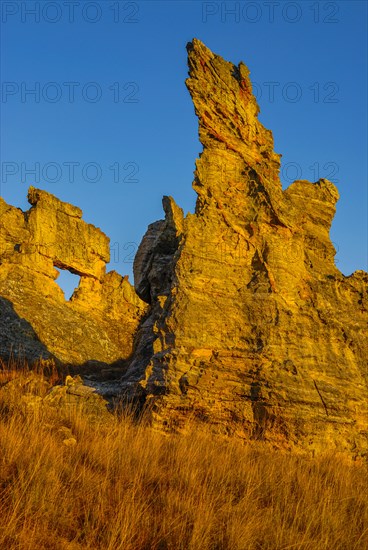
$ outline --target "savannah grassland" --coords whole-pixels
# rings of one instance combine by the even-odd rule
[[[220,439],[195,430],[188,436],[165,436],[142,424],[137,424],[129,414],[119,418],[112,416],[107,422],[74,409],[26,405],[31,392],[43,395],[52,380],[43,385],[44,374],[38,374],[37,384],[22,384],[9,391],[9,380],[25,381],[29,373],[3,369],[0,373],[0,548],[5,550],[80,549],[133,550],[233,550],[248,549],[355,550],[368,548],[367,466],[332,454],[310,458],[275,451],[258,443],[245,444],[233,439]]]

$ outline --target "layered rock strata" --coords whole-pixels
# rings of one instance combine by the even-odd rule
[[[99,229],[82,221],[82,211],[39,189],[29,188],[30,211],[24,212],[0,200],[0,357],[24,355],[28,360],[51,356],[76,366],[93,360],[110,364],[122,358],[128,367],[121,381],[121,395],[149,407],[154,425],[169,431],[185,431],[193,421],[210,425],[215,432],[271,442],[274,446],[317,451],[334,448],[354,454],[368,454],[367,368],[368,274],[360,270],[347,277],[334,264],[335,250],[328,235],[339,196],[336,187],[324,178],[316,182],[296,181],[283,191],[279,177],[280,155],[275,154],[272,133],[258,121],[259,108],[253,94],[248,70],[242,62],[237,67],[214,54],[197,39],[187,45],[189,70],[188,86],[199,122],[199,136],[204,149],[197,161],[193,186],[197,194],[196,213],[184,215],[171,196],[163,199],[165,219],[150,224],[134,260],[135,290],[126,277],[105,270],[109,257],[109,240]],[[57,269],[66,269],[80,276],[80,284],[68,302],[56,282]]]
[[[82,220],[82,211],[76,207],[61,201],[49,193],[31,187],[27,196],[32,208],[25,212],[8,204],[0,198],[0,321],[1,325],[0,350],[2,357],[24,358],[31,362],[43,357],[53,356],[64,363],[79,365],[89,361],[109,363],[129,357],[132,351],[133,336],[146,306],[137,296],[127,277],[123,277],[114,271],[106,272],[106,265],[110,259],[109,240],[101,230]],[[60,271],[54,268],[65,269],[81,277],[79,285],[70,300],[66,300],[56,281]]]
[[[195,213],[185,216],[171,197],[164,197],[165,219],[150,225],[137,253],[134,265],[135,287],[139,296],[151,306],[139,329],[134,355],[127,373],[122,380],[122,392],[151,404],[153,423],[166,429],[183,430],[192,419],[212,424],[214,431],[270,441],[281,447],[297,446],[312,450],[335,447],[341,450],[367,452],[367,416],[367,273],[359,270],[347,278],[334,265],[335,250],[328,235],[339,196],[335,186],[324,178],[316,182],[296,181],[284,192],[279,178],[280,155],[275,154],[272,133],[257,120],[259,108],[253,94],[248,68],[241,62],[237,67],[214,54],[197,39],[187,45],[189,77],[186,83],[194,103],[203,151],[197,160],[193,186],[198,195]]]

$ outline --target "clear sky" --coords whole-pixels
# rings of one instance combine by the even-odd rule
[[[191,187],[195,160],[201,150],[197,135],[197,123],[191,99],[184,83],[187,76],[186,43],[194,37],[199,38],[214,52],[235,63],[242,61],[248,66],[261,109],[260,120],[273,132],[276,152],[283,154],[281,179],[285,188],[295,179],[315,180],[324,176],[336,183],[341,196],[330,235],[337,249],[336,264],[345,275],[367,267],[367,1],[244,1],[240,2],[162,1],[14,1],[3,1],[1,32],[1,195],[11,204],[27,209],[26,193],[29,186],[34,185],[82,208],[85,220],[100,227],[111,238],[112,258],[110,269],[132,276],[132,259],[148,224],[163,217],[161,199],[163,195],[172,195],[185,212],[193,211],[196,196]],[[69,295],[75,284],[60,277],[60,284]]]

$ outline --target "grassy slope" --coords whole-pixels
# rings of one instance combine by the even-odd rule
[[[250,549],[355,550],[368,548],[367,466],[350,463],[342,457],[329,455],[312,459],[278,452],[256,443],[245,445],[238,440],[220,439],[194,430],[189,436],[168,437],[141,425],[135,425],[130,417],[92,423],[88,416],[75,410],[27,406],[20,397],[28,392],[43,394],[47,389],[47,384],[42,385],[40,375],[36,384],[11,390],[4,383],[15,376],[21,381],[28,373],[0,372],[0,549],[51,549],[165,550]]]

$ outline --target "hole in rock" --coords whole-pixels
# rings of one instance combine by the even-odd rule
[[[60,274],[56,280],[56,282],[62,290],[64,294],[66,300],[70,300],[71,297],[75,289],[79,286],[80,276],[74,274],[67,270],[62,269],[54,267]]]

